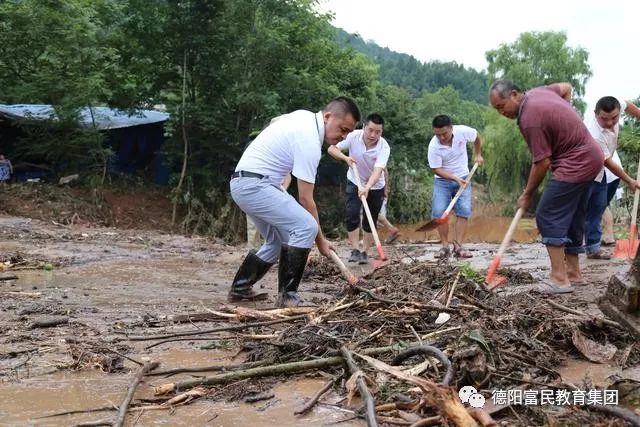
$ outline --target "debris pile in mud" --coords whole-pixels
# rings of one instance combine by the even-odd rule
[[[296,373],[302,363],[328,363],[337,356],[354,359],[344,377],[349,395],[367,396],[363,389],[367,384],[377,407],[377,416],[366,408],[364,418],[378,417],[386,423],[405,425],[427,419],[437,422],[453,422],[451,417],[470,417],[483,424],[493,416],[510,425],[527,425],[544,423],[549,411],[543,406],[512,406],[512,412],[502,411],[506,406],[491,405],[484,412],[464,409],[453,392],[464,386],[472,386],[486,395],[493,390],[504,390],[588,388],[590,384],[564,384],[557,370],[563,359],[571,355],[598,356],[600,348],[614,349],[603,356],[623,367],[640,363],[640,349],[631,336],[610,320],[592,317],[540,295],[528,293],[499,296],[485,292],[480,275],[469,267],[429,263],[404,264],[394,263],[376,270],[356,286],[344,286],[337,298],[310,312],[304,322],[278,327],[276,332],[240,337],[251,369],[290,363]],[[606,416],[578,407],[558,407],[552,416],[562,423],[607,424]],[[325,262],[316,262],[310,266],[306,281],[340,281],[337,269]],[[212,384],[228,381],[228,377],[175,383],[175,390],[202,383]],[[505,269],[502,274],[519,283],[531,281],[529,275]],[[436,365],[428,356],[435,356],[440,363]],[[291,308],[290,314],[301,313]]]

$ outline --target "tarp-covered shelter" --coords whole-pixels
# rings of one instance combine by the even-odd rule
[[[168,182],[169,172],[162,152],[164,140],[164,122],[170,118],[168,113],[152,110],[139,110],[132,112],[113,109],[106,107],[94,107],[93,109],[85,108],[79,112],[79,126],[91,129],[96,128],[106,133],[105,143],[114,151],[115,157],[109,166],[110,172],[133,174],[145,171],[146,176],[159,184],[164,184]],[[0,104],[0,120],[22,124],[57,119],[53,106],[33,104],[7,105]],[[2,139],[16,138],[16,130],[2,132]],[[6,146],[12,141],[0,141]]]

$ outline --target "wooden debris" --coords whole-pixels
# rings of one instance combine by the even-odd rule
[[[146,362],[137,372],[129,388],[126,396],[119,408],[118,415],[115,422],[113,424],[114,427],[122,427],[130,404],[133,398],[135,391],[143,376],[148,372],[156,368],[159,364],[159,362]]]
[[[325,384],[314,396],[301,407],[294,411],[294,415],[299,415],[304,414],[312,409],[318,401],[324,394],[330,390],[336,380],[332,379]]]
[[[367,385],[364,373],[358,368],[353,359],[352,354],[347,348],[343,346],[341,352],[345,360],[351,374],[351,376],[348,382],[355,381],[360,395],[364,402],[365,406],[365,418],[368,427],[377,427],[378,425],[376,418],[375,403]]]

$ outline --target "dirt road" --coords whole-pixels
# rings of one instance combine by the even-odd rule
[[[17,217],[0,216],[0,260],[5,270],[0,275],[16,275],[18,280],[0,280],[1,307],[0,370],[0,425],[67,425],[106,418],[105,412],[77,414],[37,420],[41,416],[58,412],[119,405],[137,365],[128,359],[160,361],[162,369],[244,362],[244,354],[233,336],[217,341],[179,341],[144,349],[148,342],[128,341],[125,334],[162,333],[213,327],[213,322],[178,323],[175,316],[216,311],[226,306],[226,294],[231,279],[247,249],[228,246],[197,237],[192,238],[149,231],[69,226]],[[308,415],[302,418],[293,415],[293,410],[314,394],[327,380],[319,374],[312,373],[287,380],[283,377],[239,385],[236,399],[229,400],[229,389],[217,388],[226,393],[223,401],[212,396],[173,410],[142,411],[134,415],[138,425],[246,425],[252,422],[262,426],[301,425],[325,425],[355,417],[338,405],[342,396],[334,390]],[[595,298],[604,292],[606,282],[612,274],[629,268],[623,261],[589,261],[585,266],[585,275],[591,284],[558,301],[582,308],[585,313],[601,315],[594,304]],[[548,274],[547,259],[542,246],[535,244],[515,244],[508,251],[502,265],[527,271],[536,279]],[[386,250],[392,259],[413,262],[432,259],[438,245],[400,242]],[[324,283],[302,283],[302,297],[311,304],[330,300],[344,283],[337,279]],[[611,385],[606,374],[622,372],[624,368],[581,361],[584,365],[566,367],[567,381],[577,382],[586,372],[601,373],[603,386]],[[477,243],[468,245],[474,255],[468,266],[483,273],[498,245]],[[271,308],[275,300],[277,271],[273,269],[262,282],[269,294],[271,299],[255,308]],[[136,396],[152,398],[151,387],[167,381],[156,377],[143,381]],[[270,390],[275,397],[254,403],[243,403],[242,396]],[[53,318],[67,320],[56,327],[42,328],[35,326],[38,321]],[[534,290],[535,284],[504,288],[509,292]],[[370,273],[370,266],[352,266],[359,276]],[[339,254],[346,260],[348,248],[338,244]],[[364,425],[356,419],[339,425]]]

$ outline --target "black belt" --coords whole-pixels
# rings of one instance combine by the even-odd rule
[[[265,176],[257,173],[256,173],[245,171],[235,171],[231,176],[232,180],[233,178],[242,177],[248,177],[261,179]]]

